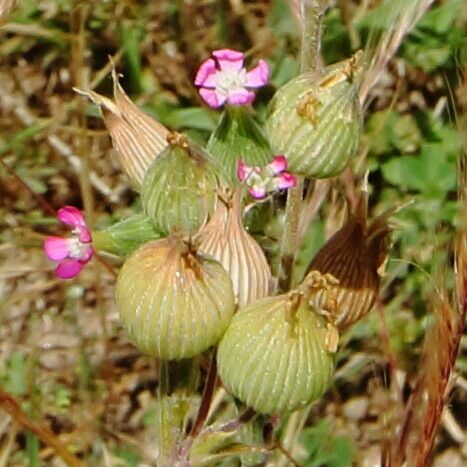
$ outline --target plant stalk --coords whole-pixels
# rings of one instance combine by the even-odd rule
[[[290,289],[293,283],[293,271],[298,244],[298,236],[302,197],[304,185],[304,178],[298,177],[296,186],[288,191],[285,215],[284,230],[281,241],[279,271],[278,270],[279,286],[282,292]],[[326,9],[327,0],[302,0],[300,5],[302,22],[302,40],[300,56],[300,74],[309,71],[321,72],[323,68],[323,61],[320,53],[324,14]]]
[[[279,284],[282,291],[288,291],[292,285],[294,264],[297,251],[299,247],[298,237],[302,198],[304,186],[304,179],[299,177],[295,188],[288,190],[285,217],[284,230],[281,242],[281,249],[279,269]],[[302,0],[300,5],[303,28],[300,58],[300,74],[309,71],[319,72],[323,70],[324,64],[320,53],[324,14],[328,5],[328,0]],[[308,416],[310,405],[290,415],[285,427],[281,445],[289,452],[293,454],[293,448],[298,439],[299,434],[302,430]],[[289,461],[283,453],[277,461],[277,467],[285,466]]]

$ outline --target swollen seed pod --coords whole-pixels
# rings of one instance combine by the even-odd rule
[[[217,197],[216,193],[219,183],[219,168],[209,156],[199,147],[189,142],[185,136],[178,133],[171,133],[169,137],[169,145],[153,163],[145,175],[141,192],[143,208],[147,216],[152,219],[157,230],[165,234],[177,231],[189,234],[196,232],[214,209]]]
[[[237,312],[219,345],[218,354],[218,362],[219,374],[226,389],[248,406],[262,414],[278,414],[298,409],[319,398],[329,386],[334,368],[332,351],[336,348],[329,346],[330,334],[335,335],[335,331],[323,317],[309,309],[307,302],[298,291],[283,295],[264,298],[253,303]]]
[[[243,306],[257,299],[268,295],[272,278],[271,271],[264,253],[259,245],[248,233],[245,229],[242,222],[241,201],[242,190],[238,189],[231,200],[225,204],[221,201],[209,222],[201,229],[199,235],[200,242],[199,250],[212,256],[219,261],[230,275],[238,305]]]
[[[177,360],[193,357],[216,343],[223,334],[229,323],[235,308],[233,289],[229,275],[217,261],[196,252],[188,245],[178,238],[169,238],[148,243],[137,250],[126,260],[118,276],[116,288],[116,297],[122,321],[135,345],[143,352],[162,359]]]
[[[372,307],[379,291],[380,283],[389,248],[389,237],[391,230],[387,220],[394,210],[387,211],[367,225],[366,192],[360,198],[355,211],[349,218],[343,227],[332,236],[318,252],[307,268],[307,274],[313,274],[317,271],[322,274],[329,274],[335,278],[336,282],[326,289],[317,290],[310,295],[310,305],[315,309],[321,310],[327,314],[330,321],[336,326],[338,330],[342,331],[366,315]]]
[[[284,154],[288,159],[290,171],[308,177],[324,178],[333,176],[343,171],[357,150],[361,129],[362,113],[358,98],[359,80],[356,76],[359,72],[357,58],[352,59],[329,66],[323,74],[315,72],[307,72],[293,79],[278,90],[271,102],[265,128],[274,153]]]

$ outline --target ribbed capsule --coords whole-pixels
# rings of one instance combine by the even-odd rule
[[[207,150],[223,167],[227,176],[231,183],[238,183],[237,172],[238,162],[241,160],[250,166],[264,166],[270,161],[271,155],[271,150],[268,142],[262,130],[244,106],[227,106],[220,118],[219,123],[208,141]]]
[[[274,153],[283,153],[288,159],[290,171],[308,177],[324,178],[336,175],[343,171],[357,150],[361,131],[362,113],[358,98],[359,81],[356,76],[358,69],[355,58],[328,67],[323,74],[316,72],[307,72],[290,81],[277,91],[271,102],[265,128]]]
[[[145,175],[141,192],[142,205],[147,216],[152,219],[157,230],[164,234],[168,234],[177,231],[189,234],[196,232],[206,220],[208,216],[214,209],[217,197],[217,189],[219,185],[219,168],[205,151],[196,145],[188,141],[184,135],[173,133],[169,138],[171,143],[158,157],[153,163]]]
[[[331,321],[341,332],[366,315],[372,307],[379,291],[382,272],[388,254],[390,229],[387,220],[393,210],[386,212],[367,225],[366,205],[365,196],[362,196],[356,209],[342,228],[334,234],[318,252],[306,270],[308,274],[318,270],[321,274],[331,274],[338,282],[327,289],[318,290],[311,295],[310,302],[313,308],[326,311]]]
[[[201,229],[199,237],[201,242],[198,250],[210,255],[219,261],[230,275],[238,305],[243,306],[257,299],[268,295],[272,279],[271,271],[264,253],[259,245],[248,233],[242,224],[242,214],[240,196],[242,191],[238,190],[230,202],[219,202],[217,208],[209,222]]]
[[[264,298],[253,303],[237,312],[219,345],[218,354],[218,367],[220,376],[226,389],[248,406],[262,414],[278,414],[301,408],[320,397],[327,389],[331,380],[334,366],[332,353],[329,349],[329,334],[335,330],[330,330],[325,319],[309,309],[306,300],[298,299],[292,294]]]
[[[168,238],[149,243],[139,248],[126,260],[118,276],[116,287],[116,298],[123,324],[136,346],[145,353],[162,359],[175,360],[193,357],[217,343],[227,327],[234,312],[235,302],[230,276],[219,263],[213,259],[192,251],[191,247],[179,239]]]

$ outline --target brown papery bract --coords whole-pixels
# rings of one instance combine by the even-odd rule
[[[112,74],[114,86],[114,97],[113,101],[92,91],[86,92],[75,89],[79,93],[85,95],[100,107],[103,120],[111,137],[113,146],[119,158],[121,166],[136,187],[139,188],[148,169],[154,160],[168,144],[167,139],[169,131],[166,127],[143,112],[130,100],[120,84],[114,68]]]
[[[199,234],[200,244],[199,250],[212,256],[220,262],[230,275],[237,300],[237,304],[241,307],[257,299],[268,295],[271,287],[272,275],[264,253],[259,245],[246,230],[242,223],[241,190],[238,190],[230,201],[219,201],[217,208],[211,219],[202,229]]]
[[[329,315],[330,320],[341,331],[345,329],[367,314],[370,310],[375,300],[379,290],[382,272],[387,256],[389,245],[389,236],[391,229],[386,221],[393,210],[387,212],[378,217],[368,224],[367,219],[367,210],[366,195],[362,194],[360,198],[354,213],[350,215],[345,225],[330,238],[313,259],[307,270],[307,274],[317,270],[322,274],[330,274],[339,282],[328,289],[319,290],[311,295],[310,302],[317,309],[325,310]]]

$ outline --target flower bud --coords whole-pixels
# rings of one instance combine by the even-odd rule
[[[219,345],[218,354],[218,362],[219,374],[226,389],[248,406],[262,414],[274,414],[287,412],[303,407],[321,396],[329,386],[334,368],[332,350],[328,348],[330,330],[325,319],[309,308],[307,302],[298,290],[288,294],[265,298],[254,302],[237,312]]]
[[[208,216],[214,209],[217,197],[217,189],[219,185],[219,168],[209,156],[199,147],[188,141],[185,136],[177,133],[171,133],[169,138],[170,144],[153,163],[146,174],[142,185],[141,196],[144,211],[152,220],[157,230],[165,234],[177,231],[189,234],[197,231],[206,220]]]
[[[343,227],[333,235],[318,252],[307,268],[307,273],[313,274],[317,271],[322,274],[331,274],[337,281],[327,289],[318,290],[311,294],[310,303],[313,308],[323,311],[337,328],[342,331],[366,315],[372,307],[379,291],[380,283],[389,248],[389,236],[391,229],[387,222],[387,217],[395,211],[392,210],[384,213],[368,225],[365,197],[361,196],[355,213],[351,214]]]
[[[208,152],[217,160],[224,169],[228,178],[231,183],[238,183],[237,176],[237,170],[238,162],[241,160],[252,166],[265,166],[269,161],[271,153],[269,144],[261,129],[253,119],[249,112],[245,107],[239,106],[228,106],[224,111],[217,127],[212,134],[209,140],[207,147]]]
[[[343,171],[357,150],[361,129],[362,113],[358,98],[359,79],[354,75],[359,73],[357,58],[352,59],[329,66],[323,74],[315,72],[307,72],[293,79],[278,90],[271,102],[265,128],[274,153],[283,153],[289,161],[289,168],[292,172],[308,177],[324,178],[336,175]]]
[[[246,231],[242,222],[242,212],[240,204],[241,190],[238,190],[231,201],[225,202],[219,202],[216,210],[209,222],[200,230],[200,242],[199,250],[210,255],[220,262],[225,269],[230,275],[238,305],[243,306],[257,299],[268,295],[272,279],[271,272],[264,253],[259,245]]]
[[[118,276],[116,287],[116,298],[123,324],[135,344],[141,351],[162,359],[175,360],[193,357],[217,343],[227,327],[234,312],[234,296],[230,276],[217,261],[196,252],[191,247],[178,238],[168,238],[148,243],[137,250],[126,260]]]

